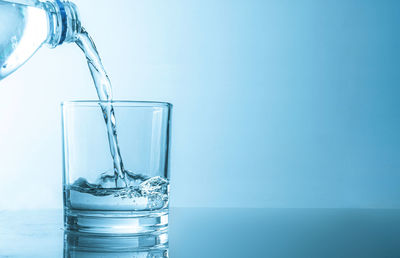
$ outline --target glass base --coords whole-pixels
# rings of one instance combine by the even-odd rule
[[[64,209],[64,226],[66,231],[91,234],[97,234],[109,236],[116,235],[130,235],[154,233],[168,230],[168,209],[153,211],[103,211]]]

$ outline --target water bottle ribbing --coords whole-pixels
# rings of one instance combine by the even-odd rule
[[[75,42],[76,40],[77,34],[79,34],[81,30],[81,26],[80,22],[79,15],[76,5],[71,2],[67,1],[59,0],[49,0],[44,3],[49,16],[49,34],[48,38],[46,42],[49,46],[53,48],[66,42]]]

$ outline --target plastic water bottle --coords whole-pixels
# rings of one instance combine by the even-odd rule
[[[43,44],[53,48],[66,42],[74,42],[81,29],[80,21],[76,5],[68,1],[58,0],[0,0],[0,80],[4,78],[14,71],[27,61]]]

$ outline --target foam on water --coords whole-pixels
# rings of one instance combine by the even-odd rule
[[[79,209],[92,210],[154,210],[168,207],[169,181],[158,176],[154,177],[147,177],[142,175],[134,174],[128,171],[125,171],[127,186],[123,187],[113,187],[116,179],[115,176],[104,174],[100,176],[95,184],[89,183],[85,178],[79,178],[70,186],[66,190],[67,199],[71,208]]]

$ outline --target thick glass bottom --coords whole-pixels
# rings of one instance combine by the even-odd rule
[[[64,226],[66,231],[76,232],[81,233],[103,235],[108,236],[117,235],[132,235],[154,233],[168,230],[168,209],[153,211],[106,211],[78,210],[65,208],[64,212]]]

